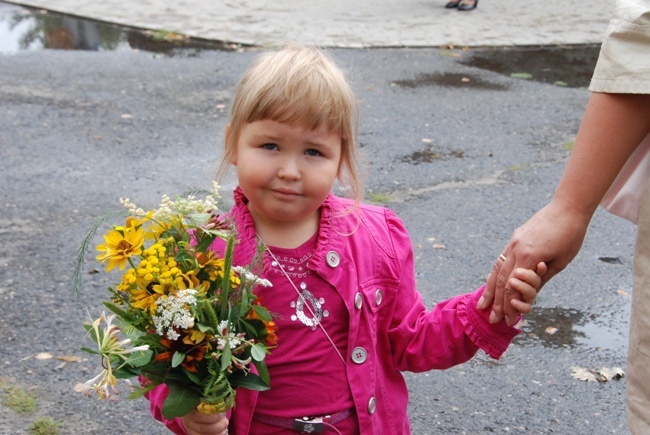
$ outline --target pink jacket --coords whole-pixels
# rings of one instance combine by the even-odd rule
[[[483,287],[470,294],[460,295],[438,304],[429,312],[416,289],[412,243],[402,221],[390,209],[362,204],[353,212],[345,212],[352,202],[330,194],[323,206],[317,248],[308,266],[338,290],[349,311],[349,334],[346,369],[362,434],[410,434],[409,418],[407,414],[408,390],[401,371],[421,372],[436,369],[445,369],[471,359],[480,348],[494,358],[499,358],[519,331],[502,323],[492,325],[488,323],[489,310],[480,311],[475,308]],[[251,217],[245,205],[245,199],[239,188],[235,193],[236,202],[231,214],[241,238],[235,254],[235,264],[248,264],[256,252],[257,242]],[[230,434],[248,434],[258,392],[242,389],[237,392],[236,406],[230,416]],[[166,386],[160,386],[149,395],[153,417],[164,421],[161,414],[162,402],[167,395]],[[178,420],[165,422],[174,433],[185,434],[184,429]],[[351,355],[360,353],[368,355],[362,363]],[[333,369],[340,369],[341,361],[332,361]],[[281,337],[276,352],[282,350]]]

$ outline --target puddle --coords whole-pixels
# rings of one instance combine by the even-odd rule
[[[512,77],[528,78],[535,81],[571,87],[588,87],[596,63],[600,48],[600,44],[545,47],[508,47],[480,49],[472,49],[459,62],[466,65],[485,69]]]
[[[426,86],[463,87],[476,89],[495,90],[506,90],[507,86],[487,81],[469,74],[451,73],[433,73],[431,74],[420,74],[413,79],[393,81],[393,83],[398,86],[408,88],[416,88]]]
[[[627,305],[614,315],[618,320],[614,321],[611,314],[603,316],[588,315],[578,310],[570,310],[559,308],[546,308],[536,307],[531,313],[526,315],[524,322],[521,326],[522,332],[514,341],[521,345],[537,345],[541,344],[545,347],[554,348],[572,348],[578,346],[583,346],[594,349],[627,350],[628,334],[629,307]]]
[[[462,150],[451,150],[451,151],[436,149],[432,146],[429,146],[425,149],[416,151],[409,155],[406,155],[401,158],[402,162],[416,165],[420,163],[429,163],[436,161],[447,160],[451,158],[461,158],[465,157],[465,152]]]
[[[239,45],[188,38],[173,33],[163,32],[154,32],[130,28],[72,16],[0,2],[0,53],[15,53],[21,51],[51,49],[102,51],[131,50],[140,50],[165,54],[171,56],[183,50],[183,55],[190,56],[196,51],[205,50],[232,50],[240,48]]]

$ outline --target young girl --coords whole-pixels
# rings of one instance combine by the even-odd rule
[[[271,312],[277,313],[279,344],[266,359],[271,379],[271,389],[261,393],[239,388],[234,409],[229,415],[202,415],[196,410],[182,419],[164,420],[160,409],[168,391],[163,384],[149,394],[153,415],[177,434],[218,434],[230,430],[230,434],[286,434],[323,431],[344,434],[410,434],[407,412],[408,392],[401,370],[417,372],[447,368],[471,359],[479,349],[498,359],[519,331],[503,322],[491,325],[488,320],[490,310],[480,311],[475,308],[484,288],[448,300],[427,311],[416,289],[412,245],[402,221],[386,208],[361,204],[356,157],[357,109],[353,92],[339,68],[319,49],[292,46],[260,56],[242,77],[235,95],[225,137],[225,162],[235,165],[239,183],[234,193],[235,204],[229,215],[241,239],[235,250],[235,263],[248,264],[256,253],[260,241],[268,247],[264,254],[264,275],[274,286],[259,289],[259,295]],[[519,269],[510,284],[521,293],[521,300],[511,302],[520,313],[529,313],[546,266],[541,262],[537,271]],[[336,180],[350,189],[355,199],[342,199],[330,193]],[[222,253],[224,248],[217,243],[212,248]]]

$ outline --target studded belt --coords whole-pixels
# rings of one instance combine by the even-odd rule
[[[328,415],[314,417],[290,418],[285,418],[258,414],[254,414],[253,419],[262,423],[281,428],[294,430],[300,433],[320,433],[324,432],[327,426],[336,424],[354,415],[355,409],[351,408],[346,410],[341,411]]]

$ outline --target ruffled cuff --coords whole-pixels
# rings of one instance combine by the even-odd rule
[[[499,359],[505,351],[514,337],[519,334],[521,330],[507,325],[505,320],[495,324],[489,324],[489,318],[491,311],[491,307],[484,310],[479,310],[476,306],[486,286],[485,284],[473,293],[462,299],[458,304],[458,313],[459,319],[463,326],[465,334],[470,338],[473,343],[493,358]]]

